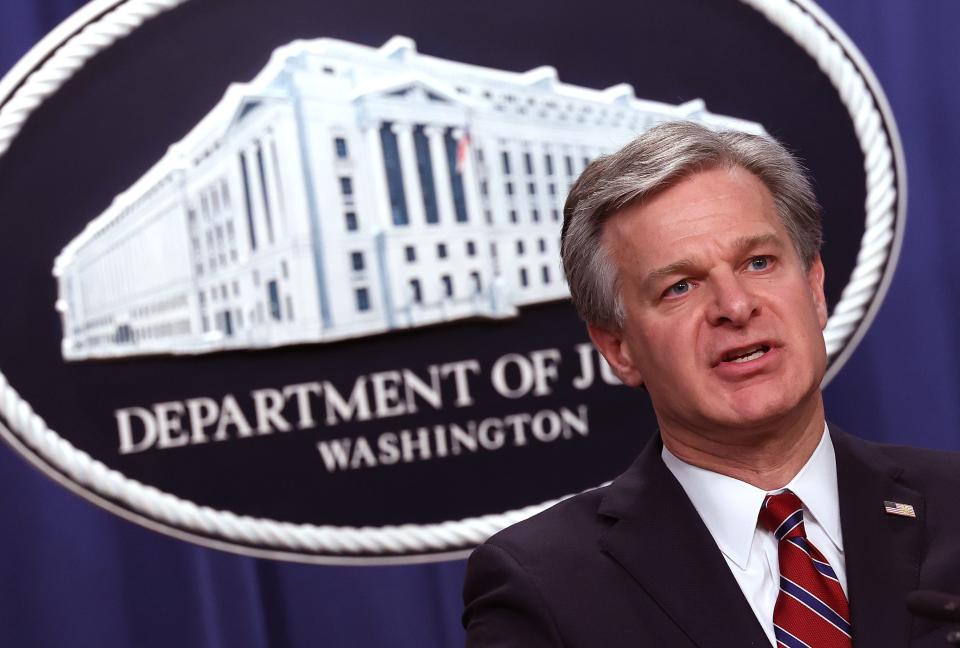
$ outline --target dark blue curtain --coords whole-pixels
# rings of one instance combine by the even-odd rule
[[[0,646],[192,647],[279,648],[298,646],[394,646],[424,648],[462,645],[459,620],[463,562],[404,567],[358,568],[314,567],[255,560],[198,548],[139,528],[84,502],[44,477],[2,445],[0,459]],[[866,438],[940,448],[960,448],[960,344],[955,330],[960,308],[960,219],[956,211],[960,201],[960,125],[960,85],[955,78],[960,46],[955,31],[960,22],[960,5],[953,0],[907,3],[900,0],[824,0],[821,5],[858,45],[885,88],[900,127],[908,166],[909,190],[908,226],[898,269],[880,313],[852,359],[825,392],[830,418]],[[80,0],[6,0],[0,7],[0,71],[7,71],[28,48],[80,4]]]

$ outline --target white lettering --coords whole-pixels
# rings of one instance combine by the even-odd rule
[[[516,399],[524,396],[530,391],[534,384],[534,368],[527,358],[519,354],[510,353],[498,358],[492,367],[491,376],[492,383],[497,392],[507,398]],[[519,376],[519,382],[515,388],[508,385],[506,373],[509,366],[516,366]]]
[[[332,472],[338,469],[342,470],[347,469],[349,462],[349,456],[351,444],[351,439],[347,438],[343,438],[330,441],[318,441],[317,447],[321,455],[327,471]]]
[[[202,397],[187,400],[186,404],[190,425],[192,435],[191,440],[192,444],[206,443],[208,440],[204,431],[206,427],[211,425],[217,421],[219,414],[219,405],[211,398]]]
[[[558,376],[558,371],[557,367],[561,359],[561,352],[556,348],[534,351],[530,354],[535,377],[533,395],[538,396],[550,395],[551,391],[549,383],[557,380]]]
[[[254,400],[257,423],[257,431],[261,434],[268,434],[276,430],[285,432],[291,429],[290,423],[283,418],[282,413],[286,400],[279,390],[273,389],[261,389],[250,392]]]
[[[290,385],[283,388],[283,394],[285,398],[289,398],[293,394],[296,398],[296,406],[298,414],[298,419],[297,428],[301,430],[314,427],[316,423],[313,417],[312,407],[309,396],[312,394],[319,396],[322,388],[320,382],[310,382]]]
[[[326,424],[330,426],[338,424],[337,413],[345,421],[350,421],[354,416],[361,421],[368,420],[372,417],[365,387],[366,383],[365,379],[362,375],[356,380],[348,402],[344,400],[340,394],[330,382],[323,382],[323,391],[326,409]]]
[[[455,385],[457,396],[454,403],[456,407],[463,407],[473,405],[474,401],[471,396],[469,381],[467,374],[468,371],[477,375],[480,371],[480,366],[478,361],[474,359],[443,364],[440,368],[441,376],[445,379],[452,373],[454,376]]]
[[[251,436],[253,432],[251,427],[233,395],[228,394],[224,398],[221,405],[221,414],[215,434],[215,439],[220,440],[227,438],[227,429],[231,426],[236,427],[238,435],[242,437],[247,437]]]
[[[419,396],[435,409],[441,409],[442,405],[439,370],[435,365],[431,365],[428,370],[430,375],[430,384],[428,385],[411,371],[404,369],[402,373],[404,383],[407,412],[412,413],[418,412],[415,395]]]
[[[157,447],[162,449],[187,445],[190,440],[188,435],[182,430],[180,417],[184,415],[184,405],[178,401],[154,404],[153,408],[157,423],[158,437]]]
[[[117,422],[120,444],[119,450],[120,454],[129,454],[141,452],[150,448],[157,441],[157,426],[153,416],[148,410],[138,407],[132,407],[114,411]],[[135,417],[143,423],[143,436],[139,441],[135,441],[131,417]]]

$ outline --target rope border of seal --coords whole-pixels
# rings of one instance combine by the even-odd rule
[[[377,564],[457,558],[501,529],[530,516],[567,497],[502,513],[425,525],[408,524],[377,527],[347,527],[295,524],[240,515],[199,505],[128,478],[78,449],[48,427],[0,373],[0,414],[10,423],[13,433],[0,423],[0,432],[20,449],[37,454],[29,460],[88,499],[145,526],[205,545],[249,555],[319,563]],[[864,318],[876,312],[874,296],[885,291],[903,232],[896,229],[898,201],[902,209],[903,197],[895,182],[903,174],[899,144],[891,115],[887,124],[877,107],[877,99],[886,109],[885,98],[874,80],[872,89],[846,51],[860,57],[850,42],[840,43],[824,24],[842,38],[842,32],[809,0],[741,0],[781,29],[813,57],[830,80],[850,114],[864,156],[867,181],[866,225],[855,267],[824,332],[828,355],[851,351],[851,340]],[[0,107],[0,157],[4,154],[32,112],[99,52],[133,31],[145,21],[188,0],[100,0],[79,11],[37,45],[0,84],[0,102],[11,77],[27,75]],[[72,34],[67,26],[76,20],[88,20],[82,29]],[[891,151],[889,133],[898,149]],[[870,73],[862,58],[859,64]]]

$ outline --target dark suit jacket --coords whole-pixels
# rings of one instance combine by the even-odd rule
[[[523,647],[562,646],[566,648],[669,647],[769,647],[769,642],[720,551],[680,485],[662,462],[659,437],[654,437],[628,471],[609,486],[578,495],[494,536],[470,555],[464,591],[465,609],[463,619],[470,647]],[[927,648],[946,646],[946,627],[911,618],[903,603],[908,592],[918,588],[960,593],[960,454],[874,444],[852,437],[830,426],[836,452],[843,539],[855,647],[879,648],[908,646]],[[916,519],[886,514],[884,500],[913,505]]]

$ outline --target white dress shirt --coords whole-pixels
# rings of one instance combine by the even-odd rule
[[[778,543],[773,535],[758,525],[758,516],[767,492],[742,481],[685,463],[664,447],[662,451],[663,461],[682,486],[722,553],[729,567],[773,646],[776,646],[773,623],[773,613],[779,589]],[[835,451],[826,426],[821,441],[808,461],[786,487],[800,498],[804,506],[804,521],[807,537],[824,555],[836,573],[846,595],[847,583],[840,520]]]

